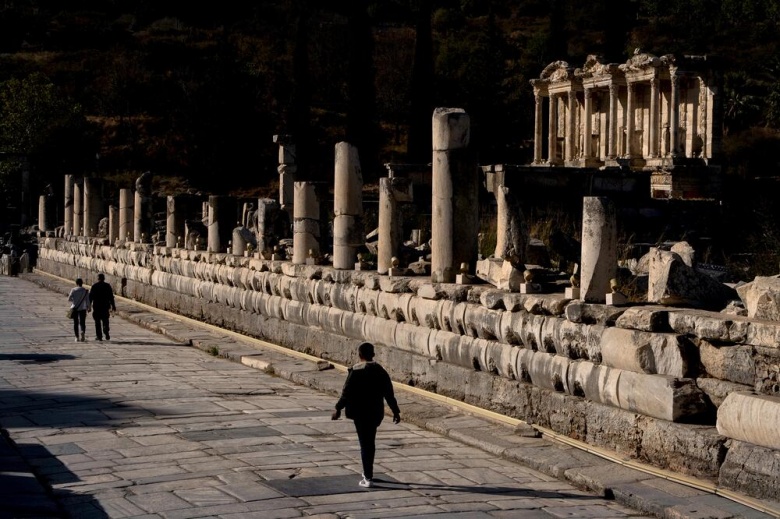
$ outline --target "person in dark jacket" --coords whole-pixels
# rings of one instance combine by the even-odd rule
[[[106,340],[110,340],[109,327],[109,322],[110,310],[116,311],[114,296],[113,291],[110,284],[106,283],[104,274],[100,273],[98,276],[98,282],[94,283],[90,289],[89,298],[92,305],[92,312],[95,323],[97,341],[101,341],[105,333]]]
[[[400,411],[395,397],[391,380],[384,368],[374,361],[374,346],[370,343],[364,342],[358,346],[358,354],[361,362],[350,368],[343,389],[332,416],[333,421],[339,419],[343,408],[346,412],[346,417],[353,420],[360,445],[363,470],[363,477],[359,485],[366,488],[373,487],[373,466],[375,454],[375,442],[377,430],[384,417],[384,403],[385,399],[393,414],[393,423],[400,423]]]

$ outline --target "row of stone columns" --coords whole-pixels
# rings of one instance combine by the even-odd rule
[[[104,236],[113,244],[119,239],[129,241],[148,241],[151,237],[153,213],[151,197],[133,193],[132,189],[120,189],[119,198],[119,208],[113,205],[106,206],[103,196],[101,179],[95,178],[76,179],[74,175],[65,175],[64,184],[64,225],[63,232],[65,236],[76,236],[95,237],[99,235],[101,221],[107,217],[108,223]],[[42,196],[39,208],[39,228],[43,231],[52,231],[54,226],[48,216],[46,202]]]

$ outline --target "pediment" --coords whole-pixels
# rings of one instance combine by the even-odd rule
[[[551,82],[563,81],[572,79],[574,70],[569,66],[568,62],[559,60],[549,64],[542,72],[540,76],[541,79],[545,79]]]
[[[590,77],[607,76],[613,74],[617,69],[617,65],[610,63],[605,63],[600,55],[590,54],[587,58],[582,68],[577,70],[577,75],[585,78]]]
[[[636,71],[644,71],[661,66],[663,63],[662,59],[652,54],[643,52],[638,47],[634,52],[633,56],[629,58],[625,64],[620,65],[620,69],[625,72]]]

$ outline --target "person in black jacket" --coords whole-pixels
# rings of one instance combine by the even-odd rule
[[[106,340],[110,340],[109,327],[109,309],[116,311],[114,296],[113,291],[110,284],[106,283],[104,274],[100,273],[98,276],[98,282],[94,283],[90,289],[89,298],[92,305],[92,312],[95,323],[96,333],[96,340],[101,342],[104,333]]]
[[[393,423],[400,423],[400,410],[396,401],[391,380],[384,368],[374,361],[374,346],[370,343],[364,342],[358,346],[358,354],[361,362],[350,368],[343,389],[332,416],[333,421],[339,419],[342,408],[346,410],[346,417],[353,420],[360,445],[363,470],[363,478],[358,485],[368,488],[373,487],[373,466],[375,454],[375,442],[377,430],[384,417],[384,401],[386,400],[393,414]]]

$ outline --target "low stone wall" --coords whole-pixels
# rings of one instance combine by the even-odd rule
[[[488,285],[431,284],[429,278],[391,278],[364,271],[345,271],[225,255],[131,245],[128,250],[48,237],[40,250],[38,269],[66,278],[83,277],[88,284],[102,271],[117,293],[145,303],[344,364],[355,363],[355,345],[364,339],[388,347],[378,349],[378,357],[395,380],[468,402],[670,470],[718,481],[722,486],[760,497],[776,498],[774,491],[780,483],[780,464],[772,463],[780,454],[765,428],[739,422],[739,410],[746,408],[777,415],[780,405],[778,393],[780,323],[754,321],[730,315],[650,306],[618,308],[566,300],[561,294],[523,295],[499,291]],[[760,404],[738,396],[745,391],[763,392]]]

